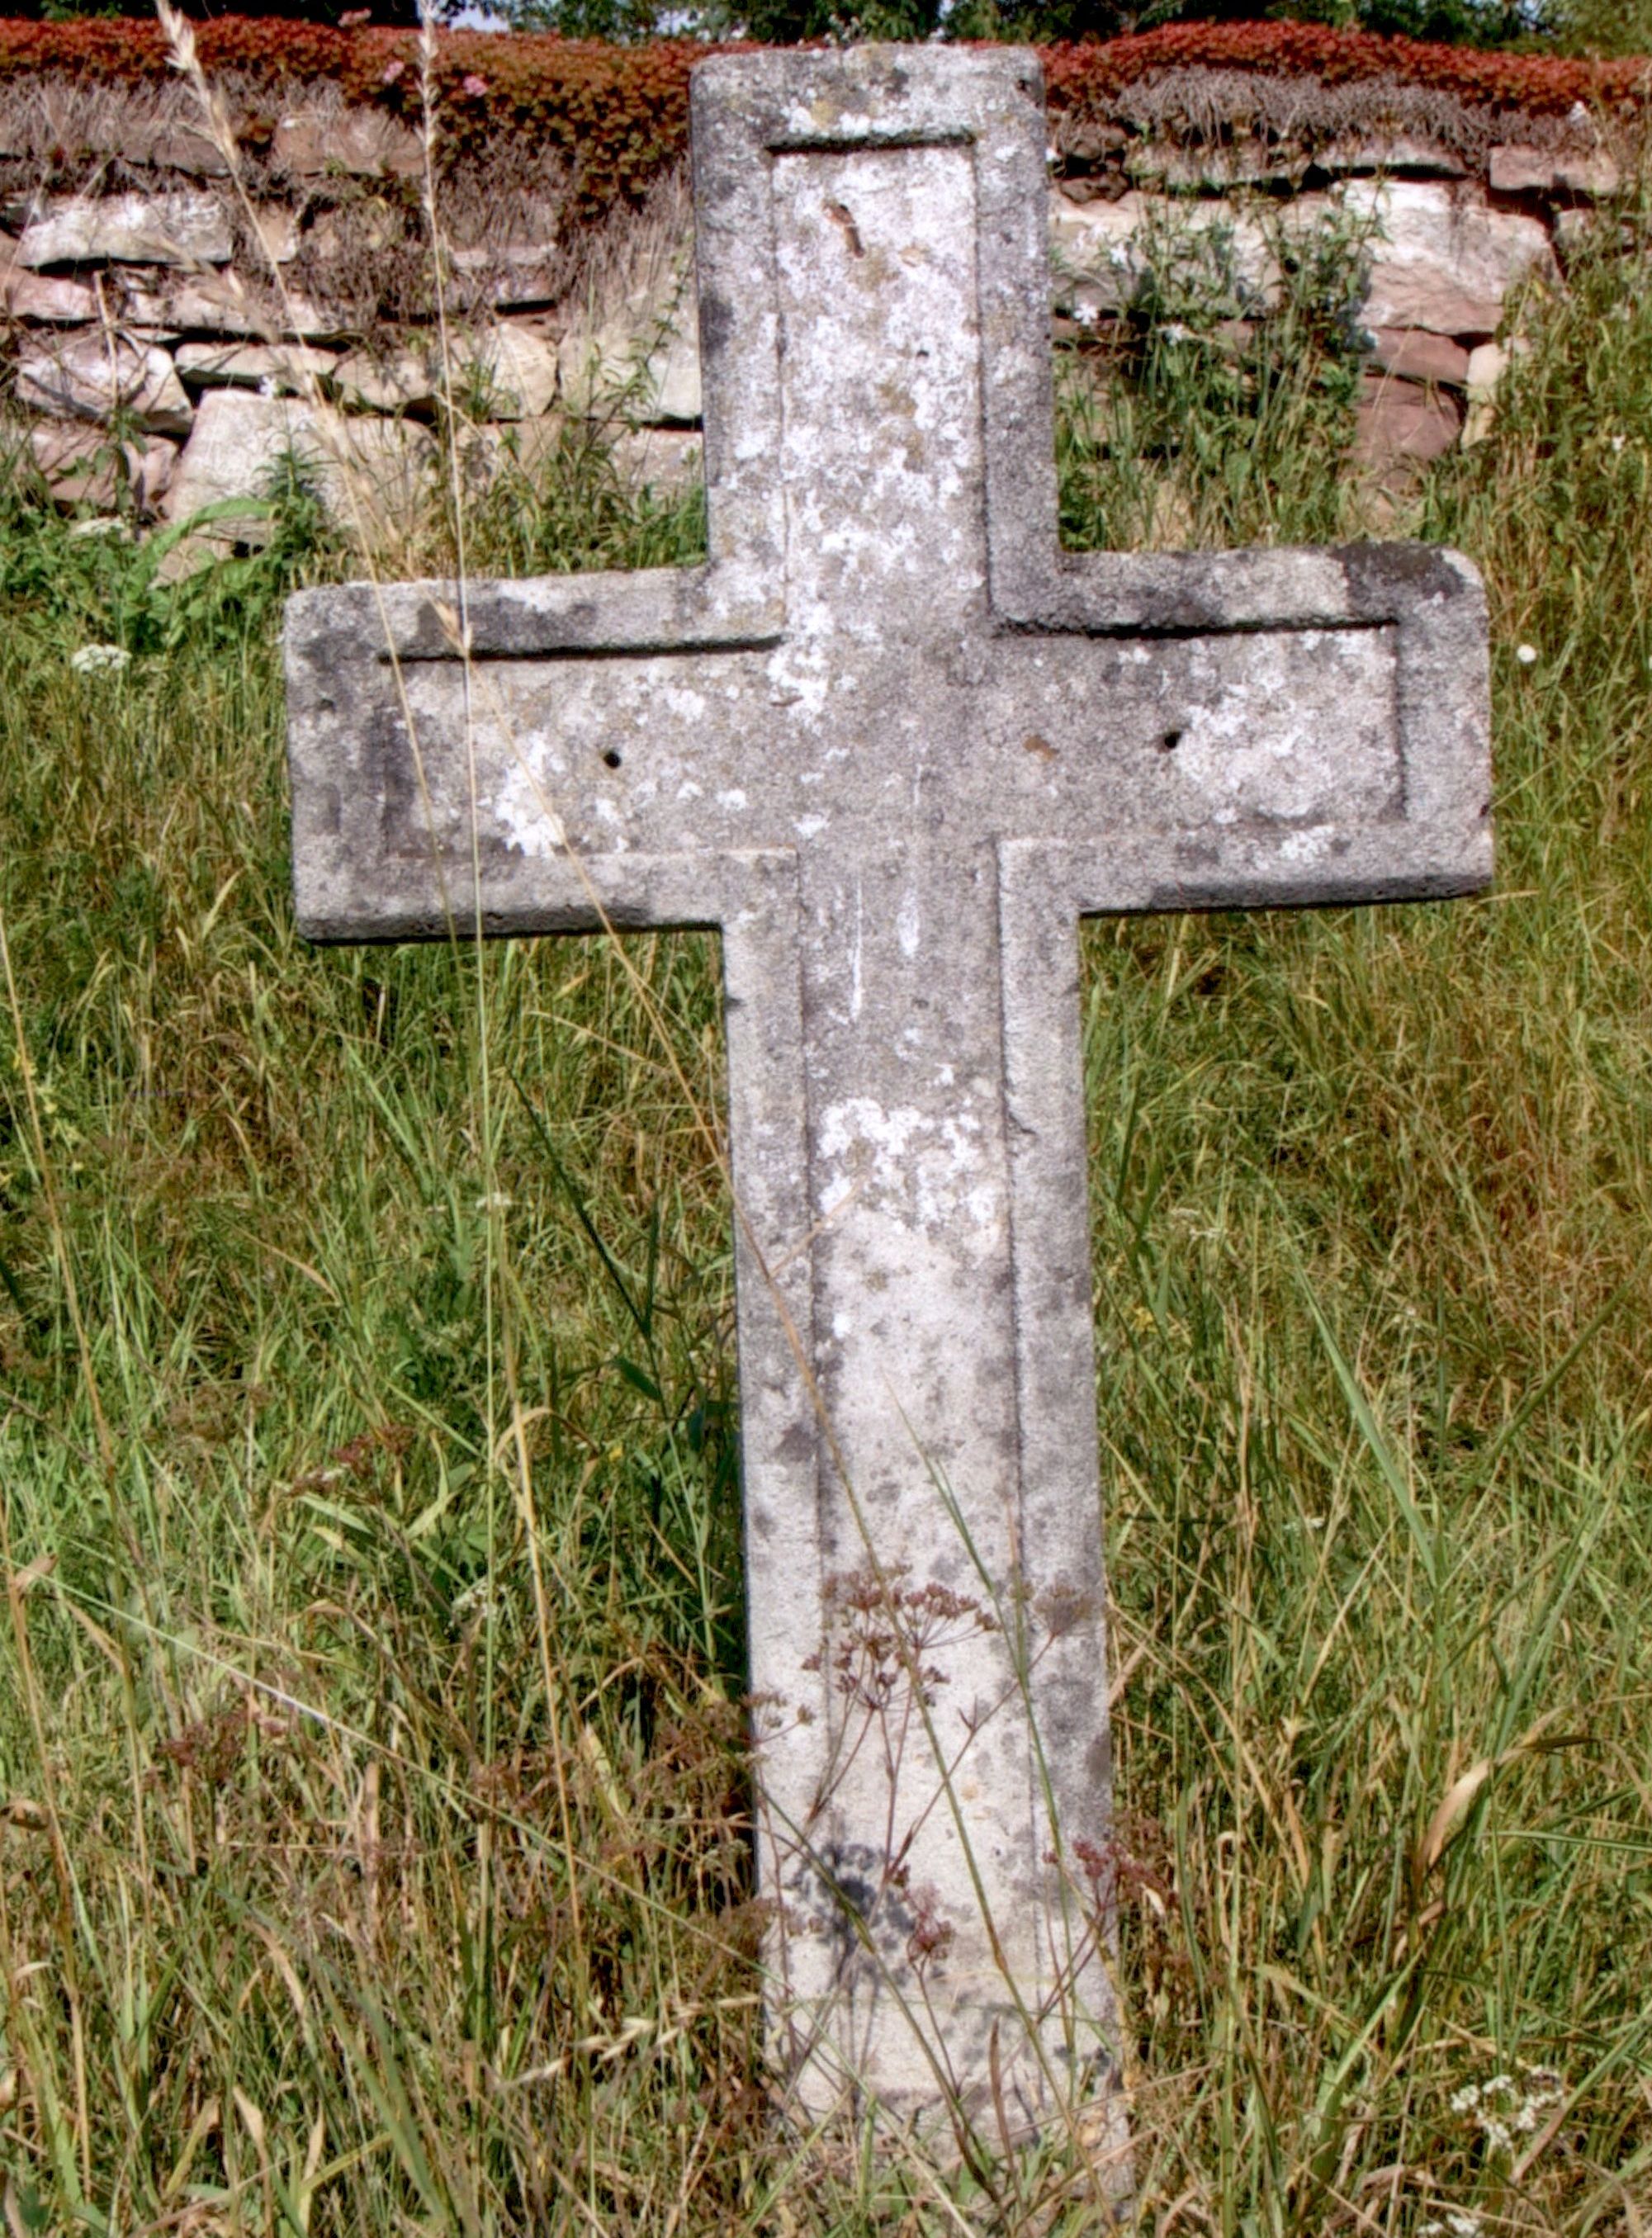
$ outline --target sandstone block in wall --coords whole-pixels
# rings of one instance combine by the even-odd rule
[[[294,292],[250,288],[234,269],[217,274],[180,278],[169,283],[159,275],[127,275],[122,312],[128,324],[195,334],[236,336],[262,341],[314,340],[334,332],[337,321],[307,297]]]
[[[1467,384],[1467,413],[1463,438],[1464,447],[1473,447],[1486,439],[1495,421],[1497,392],[1512,358],[1529,353],[1530,345],[1525,337],[1516,335],[1505,345],[1493,341],[1479,345],[1470,354]]]
[[[1617,192],[1622,182],[1618,163],[1605,152],[1577,153],[1510,144],[1492,149],[1489,166],[1489,184],[1496,191],[1576,195],[1581,197],[1606,196]]]
[[[342,402],[356,409],[430,414],[444,407],[450,393],[462,418],[496,420],[534,419],[548,410],[555,396],[558,379],[557,345],[526,328],[499,326],[478,334],[459,333],[451,340],[451,370],[443,370],[439,339],[433,333],[421,342],[383,354],[358,349],[346,354],[334,369]]]
[[[89,322],[99,317],[97,297],[91,288],[71,279],[34,273],[15,265],[0,271],[0,305],[14,319],[44,324],[69,325]]]
[[[556,395],[559,376],[559,346],[527,329],[514,326],[500,326],[477,339],[470,361],[473,379],[480,390],[479,405],[485,418],[498,420],[535,420],[548,411]]]
[[[563,337],[559,348],[560,387],[567,408],[581,416],[595,416],[611,409],[636,422],[670,426],[694,425],[701,415],[701,382],[696,308],[692,289],[673,284],[666,288],[639,291],[627,300],[624,315],[594,331],[578,327]]]
[[[1194,147],[1147,141],[1132,149],[1125,161],[1131,179],[1170,190],[1223,191],[1246,185],[1279,184],[1299,180],[1309,171],[1336,176],[1405,175],[1458,181],[1470,175],[1467,165],[1451,151],[1432,142],[1397,134],[1348,136],[1319,146],[1282,144],[1252,137]]]
[[[652,488],[660,495],[676,496],[686,491],[703,477],[703,440],[699,431],[656,427],[626,431],[615,441],[613,454],[616,469],[633,489]]]
[[[1589,208],[1568,207],[1554,211],[1551,219],[1552,235],[1556,251],[1563,258],[1577,250],[1586,241],[1596,223],[1596,213]]]
[[[55,418],[106,423],[118,415],[156,434],[184,434],[191,427],[192,410],[167,350],[115,334],[100,332],[31,340],[17,361],[17,394],[23,408]]]
[[[467,246],[455,248],[449,253],[454,272],[474,279],[494,308],[503,311],[554,305],[567,292],[567,261],[566,252],[548,244],[511,244],[498,247]]]
[[[1089,313],[1123,310],[1135,296],[1155,253],[1154,243],[1205,243],[1239,293],[1259,307],[1275,295],[1281,278],[1265,227],[1251,212],[1218,200],[1178,203],[1132,190],[1114,202],[1096,202],[1075,208],[1058,195],[1052,198],[1051,240],[1058,272],[1058,301],[1062,296],[1062,281],[1079,290],[1078,300]],[[1326,202],[1323,197],[1304,197],[1304,205]]]
[[[224,177],[229,174],[229,164],[221,148],[204,134],[162,125],[143,143],[140,153],[136,148],[125,150],[129,161],[141,161],[202,177]]]
[[[294,394],[305,394],[312,382],[328,379],[338,361],[337,354],[300,344],[268,345],[232,341],[182,342],[174,352],[175,367],[187,388],[237,388]]]
[[[30,268],[114,262],[156,265],[223,265],[231,260],[234,244],[227,207],[210,194],[180,192],[159,195],[125,193],[105,197],[78,195],[53,200],[26,226],[17,248],[17,262]]]
[[[1116,201],[1129,190],[1129,182],[1123,172],[1109,172],[1098,175],[1061,175],[1053,182],[1056,193],[1063,200],[1079,206],[1098,200]]]
[[[1071,162],[1093,167],[1104,164],[1129,147],[1131,136],[1124,127],[1102,120],[1090,119],[1076,122],[1065,116],[1052,120],[1059,156]]]
[[[355,409],[388,413],[434,412],[444,394],[444,381],[437,347],[434,337],[427,348],[406,347],[385,353],[353,349],[339,359],[333,369],[341,402]]]
[[[352,419],[330,407],[225,388],[203,394],[189,440],[175,471],[164,508],[171,520],[184,521],[210,505],[261,498],[278,462],[290,452],[311,467],[328,511],[346,526],[364,525],[371,534],[401,526],[415,517],[435,447],[429,431],[401,421]],[[249,514],[206,524],[202,534],[217,540],[258,542],[268,535],[268,524]]]
[[[1458,180],[1469,176],[1468,166],[1450,150],[1432,142],[1397,135],[1347,138],[1336,141],[1313,152],[1312,169],[1333,175],[1408,175]]]
[[[277,168],[299,175],[322,175],[328,172],[368,176],[410,176],[422,169],[423,152],[418,136],[394,118],[375,110],[351,109],[327,114],[295,114],[282,118],[272,140],[271,155]]]
[[[157,513],[165,496],[180,453],[177,444],[151,436],[140,445],[129,443],[123,447],[128,469],[129,487],[141,512],[147,515]]]
[[[1135,239],[1148,207],[1144,195],[1133,191],[1114,201],[1094,201],[1075,208],[1058,196],[1052,200],[1051,242],[1059,277],[1078,283],[1083,289],[1083,307],[1091,313],[1123,310],[1133,295],[1139,278],[1134,255]]]
[[[1381,228],[1370,244],[1371,272],[1363,316],[1370,328],[1415,328],[1450,335],[1495,331],[1509,293],[1529,275],[1555,279],[1558,273],[1546,227],[1521,214],[1493,210],[1443,184],[1399,180],[1350,182],[1339,198],[1349,213]]]
[[[157,114],[116,96],[113,100],[93,94],[88,102],[70,95],[66,103],[50,103],[58,140],[66,137],[76,151],[113,159],[127,164],[159,166],[202,177],[228,177],[230,166],[221,149],[209,136],[168,103]],[[32,118],[25,111],[8,136],[23,142],[3,152],[41,158],[44,116],[37,110]]]
[[[1306,168],[1306,156],[1259,140],[1247,139],[1191,147],[1155,141],[1143,142],[1128,150],[1124,169],[1132,181],[1171,190],[1217,191],[1237,186],[1270,182],[1297,175]]]
[[[1521,353],[1522,345],[1516,341],[1506,346],[1493,341],[1478,345],[1470,354],[1466,387],[1470,402],[1488,401],[1497,387],[1513,356]]]
[[[253,209],[252,222],[257,236],[257,248],[266,264],[282,265],[293,262],[298,255],[299,237],[296,215],[291,209],[279,203],[266,203]]]
[[[401,212],[376,197],[351,202],[340,209],[323,210],[315,215],[303,235],[303,247],[309,260],[328,263],[342,257],[374,257],[401,245],[408,236]]]
[[[1417,468],[1444,454],[1455,446],[1463,421],[1456,401],[1438,390],[1370,374],[1363,381],[1357,407],[1353,460],[1380,480],[1397,469]]]
[[[1382,328],[1375,331],[1373,361],[1377,367],[1399,379],[1462,387],[1469,379],[1470,356],[1468,351],[1447,337],[1418,328]]]
[[[535,479],[549,467],[567,431],[567,423],[560,416],[468,430],[461,446],[461,460],[468,488],[479,495],[506,473]],[[674,497],[700,481],[703,473],[703,438],[699,429],[651,427],[621,430],[612,440],[609,454],[620,480],[634,491],[649,487],[661,496]]]
[[[134,500],[142,513],[153,513],[165,493],[178,452],[176,445],[157,438],[116,443],[106,433],[84,427],[36,426],[30,431],[29,453],[53,500],[64,507],[88,506],[103,512],[114,508],[124,494]]]

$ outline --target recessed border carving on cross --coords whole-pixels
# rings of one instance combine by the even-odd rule
[[[1467,562],[1421,546],[1151,555],[1071,555],[1058,549],[1042,93],[1036,58],[1015,50],[866,50],[714,58],[694,76],[693,128],[710,558],[695,570],[306,593],[289,607],[287,648],[298,917],[312,938],[359,940],[701,924],[721,930],[726,974],[753,1689],[786,1705],[760,1752],[762,1888],[784,1902],[770,1941],[772,2039],[804,2105],[819,2111],[856,2077],[898,2112],[1007,2103],[1029,2123],[1091,2088],[1113,2017],[1105,1963],[1062,1843],[1107,1830],[1107,1714],[1076,935],[1085,913],[1440,897],[1482,886],[1490,872],[1484,602]],[[958,306],[979,426],[912,435],[914,458],[979,480],[983,580],[964,579],[945,644],[888,581],[886,641],[832,656],[848,693],[814,736],[783,674],[806,568],[788,514],[786,329],[774,168],[789,159],[892,150],[965,150],[973,216],[972,283]],[[989,1701],[991,1781],[954,1759],[895,1878],[866,1880],[832,1767],[844,1716],[826,1667],[801,1675],[843,1548],[883,1512],[899,1561],[943,1536],[948,1498],[985,1548],[998,1636],[949,1652],[956,1700]],[[1307,790],[1235,791],[1217,815],[1154,813],[1167,789],[1136,753],[1155,681],[1200,673],[1215,708],[1206,758],[1246,724]],[[925,817],[882,843],[878,795],[830,794],[853,844],[823,868],[787,787],[826,736],[855,743],[857,667]],[[647,694],[717,671],[738,703],[750,778],[713,803],[694,785],[695,721],[647,721]],[[857,1268],[932,1365],[916,1398],[846,1373]],[[1036,1703],[1017,1702],[1013,1633],[1040,1592],[1065,1600],[1037,1645]],[[971,884],[970,930],[932,949],[941,848]],[[979,1412],[1005,1418],[955,1440],[941,1360],[953,1335]],[[893,1047],[905,1016],[916,1056],[896,1051],[871,1120],[856,1092],[879,1030]],[[628,711],[623,779],[596,768],[605,695]],[[1056,741],[992,730],[1023,688],[1039,692]],[[926,691],[932,721],[982,727],[948,771],[923,737]],[[880,1512],[870,1493],[899,1471],[891,1410],[910,1433],[912,1482]],[[545,800],[516,822],[501,812],[517,757]],[[831,1178],[844,1144],[872,1155],[864,1195]],[[923,1038],[947,1032],[967,1054],[958,1084]],[[926,1971],[914,1955],[944,1910],[952,1943]],[[958,246],[945,227],[912,249],[939,270]],[[863,857],[866,971],[886,1012],[861,1018]],[[540,726],[525,756],[497,706]],[[1071,704],[1093,671],[1099,705]]]

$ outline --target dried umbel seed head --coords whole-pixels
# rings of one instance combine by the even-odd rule
[[[908,1961],[921,1971],[926,1966],[945,1957],[955,1937],[955,1927],[940,1915],[940,1892],[932,1884],[926,1884],[909,1897],[914,1920],[906,1946]]]
[[[1058,1638],[1089,1620],[1097,1612],[1097,1596],[1069,1585],[1057,1583],[1040,1592],[1033,1601],[1034,1613],[1052,1638]]]

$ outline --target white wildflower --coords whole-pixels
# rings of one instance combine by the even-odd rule
[[[1185,325],[1177,321],[1170,321],[1160,329],[1165,340],[1177,343],[1184,342],[1192,339],[1191,332]]]
[[[116,672],[127,667],[130,659],[129,652],[123,647],[109,644],[89,643],[76,649],[70,657],[70,665],[76,674],[88,675],[102,672]]]
[[[1516,649],[1516,659],[1522,665],[1529,666],[1535,664],[1539,657],[1536,648],[1527,643],[1523,643]],[[1497,2086],[1489,2083],[1486,2088],[1489,2091]]]
[[[271,374],[266,374],[260,378],[257,386],[257,394],[262,400],[270,401],[276,399],[280,393],[275,377]]]
[[[1532,2135],[1538,2127],[1543,2109],[1562,2102],[1565,2091],[1561,2077],[1550,2069],[1523,2066],[1519,2077],[1501,2072],[1480,2084],[1467,2084],[1452,2094],[1449,2102],[1453,2114],[1471,2116],[1491,2152],[1512,2158],[1517,2137]]]
[[[1099,314],[1098,306],[1091,302],[1081,301],[1074,305],[1071,315],[1076,323],[1090,328],[1097,323]]]
[[[494,1622],[500,1615],[500,1602],[489,1589],[489,1581],[485,1578],[477,1580],[456,1594],[452,1604],[452,1617],[458,1621],[474,1615],[488,1625]]]
[[[1614,453],[1621,454],[1626,447],[1627,439],[1625,435],[1620,433],[1613,435],[1610,440],[1611,447]]]
[[[479,1215],[511,1209],[514,1200],[507,1194],[495,1191],[479,1197],[475,1202],[474,1209]]]

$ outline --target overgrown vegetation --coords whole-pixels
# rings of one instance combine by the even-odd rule
[[[1141,275],[1124,314],[1065,355],[1058,434],[1064,535],[1077,546],[1213,546],[1264,539],[1334,542],[1367,525],[1372,495],[1343,470],[1354,434],[1354,408],[1370,343],[1358,320],[1371,228],[1343,215],[1310,228],[1293,228],[1264,212],[1260,221],[1277,283],[1270,308],[1259,313],[1257,288],[1244,274],[1232,225],[1189,228],[1172,209],[1144,223],[1137,252]]]
[[[687,21],[700,35],[782,41],[833,35],[922,37],[943,23],[950,36],[1022,36],[1039,42],[1071,37],[1108,38],[1147,30],[1168,23],[1264,19],[1301,21],[1420,39],[1489,46],[1588,39],[1598,26],[1611,53],[1645,51],[1622,41],[1625,12],[1632,13],[1642,0],[1613,0],[1609,10],[1593,0],[959,0],[943,7],[934,0],[707,0],[690,10],[663,8],[658,0],[506,0],[497,12],[515,25],[553,29],[573,36],[627,39],[654,36],[664,22],[676,31]],[[347,8],[344,0],[241,0],[236,13],[337,27],[342,19],[411,27],[420,20],[415,0],[373,0],[368,8]],[[28,19],[56,21],[149,13],[136,0],[11,0],[8,13]],[[459,12],[449,3],[438,15]]]
[[[1652,97],[1652,79],[1635,53],[1652,49],[1652,1],[1576,0],[1600,36],[1526,40],[1527,51],[1440,45],[1298,20],[1170,23],[1135,37],[1051,44],[1042,53],[1052,132],[1058,147],[1072,125],[1123,117],[1134,127],[1192,136],[1266,128],[1282,81],[1291,143],[1374,129],[1414,128],[1481,158],[1494,138],[1528,129],[1533,117],[1573,120],[1577,109],[1633,135]],[[557,212],[558,258],[574,248],[578,230],[642,202],[680,162],[687,144],[689,75],[709,50],[707,37],[682,35],[632,42],[453,30],[435,37],[429,64],[435,169],[480,238],[487,230],[479,198],[515,189],[515,215],[543,231],[547,209]],[[110,146],[146,146],[163,87],[182,99],[167,43],[156,23],[85,17],[47,23],[0,17],[0,124],[17,136],[5,182],[17,193],[83,189],[103,175]],[[258,194],[284,199],[291,186],[275,146],[282,118],[315,97],[324,113],[335,98],[421,129],[426,80],[419,39],[395,30],[216,16],[200,23],[196,43],[203,67],[222,88],[248,180]],[[1008,0],[967,0],[987,13],[948,16],[945,30],[1045,38],[1061,27],[1012,12]],[[863,0],[864,14],[842,17],[833,35],[913,36],[927,25],[901,12],[929,0]],[[395,222],[380,248],[393,315],[429,308],[429,288],[402,266]],[[1139,98],[1191,72],[1221,73],[1215,113],[1201,91],[1186,116]],[[388,177],[372,188],[394,213],[416,201],[417,188]],[[342,175],[322,189],[322,205],[355,201],[358,182]],[[1616,59],[1579,59],[1573,46]]]
[[[700,936],[313,953],[292,932],[274,627],[287,585],[342,561],[305,535],[302,487],[287,488],[273,553],[169,590],[136,545],[7,499],[0,520],[0,1551],[10,1617],[0,1655],[0,2161],[11,2229],[215,2233],[1067,2233],[1098,2226],[1059,2155],[951,2173],[910,2147],[780,2137],[765,2122],[746,1830],[727,1203],[695,1116],[721,1095],[715,944]],[[1404,500],[1416,525],[1479,558],[1493,593],[1501,875],[1494,897],[1434,909],[1115,921],[1087,934],[1085,1010],[1121,1811],[1116,1875],[1144,2228],[1158,2233],[1637,2233],[1652,2210],[1646,1978],[1652,1958],[1652,1546],[1643,1327],[1652,1309],[1652,886],[1644,830],[1652,749],[1652,308],[1612,223],[1529,328],[1494,434]],[[1065,533],[1078,544],[1285,540],[1350,531],[1346,256],[1333,242],[1293,271],[1284,313],[1224,356],[1210,276],[1169,260],[1107,390],[1070,389],[1062,441]],[[466,520],[476,568],[683,560],[699,549],[698,510],[632,499],[599,453],[577,451]]]

